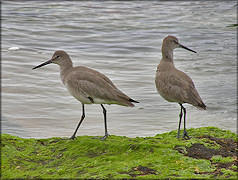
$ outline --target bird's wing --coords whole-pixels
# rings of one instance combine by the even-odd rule
[[[197,106],[202,103],[202,101],[199,95],[191,78],[186,74],[178,70],[177,71],[160,73],[160,78],[157,78],[157,83],[159,87],[158,87],[162,93],[164,98],[169,101],[173,101],[181,103],[189,103],[195,106]]]
[[[97,71],[84,67],[77,67],[77,68],[70,72],[67,76],[65,80],[67,85],[79,92],[82,93],[89,98],[95,99],[99,99],[104,100],[109,102],[112,101],[118,101],[120,97],[129,98],[128,96],[127,96],[118,89],[116,87],[112,82],[111,80],[101,73]]]

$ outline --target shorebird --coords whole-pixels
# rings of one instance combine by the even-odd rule
[[[69,139],[75,139],[77,131],[83,121],[85,117],[85,111],[84,104],[100,104],[103,110],[104,118],[105,131],[105,135],[99,139],[104,140],[109,136],[107,129],[107,123],[106,110],[103,104],[116,104],[130,107],[134,107],[134,103],[140,103],[132,99],[126,95],[115,86],[110,79],[101,73],[92,69],[85,67],[81,66],[73,67],[73,64],[68,54],[64,51],[56,51],[53,55],[51,59],[33,68],[34,69],[39,68],[48,64],[54,63],[60,65],[60,76],[63,83],[67,88],[71,95],[82,103],[82,114],[81,119],[78,124],[74,133]]]
[[[181,110],[179,116],[179,124],[178,129],[177,138],[179,138],[181,122],[184,112],[184,129],[182,138],[189,138],[188,134],[186,130],[186,110],[183,105],[183,103],[188,103],[194,106],[205,110],[206,106],[203,102],[198,93],[192,80],[188,75],[181,71],[175,68],[173,61],[173,50],[176,48],[183,48],[189,51],[196,53],[195,51],[188,48],[184,46],[179,43],[177,38],[173,36],[168,36],[163,40],[162,49],[162,58],[157,68],[155,80],[156,87],[159,94],[166,100],[170,102],[177,102],[181,106]]]

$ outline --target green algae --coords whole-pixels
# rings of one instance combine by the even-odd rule
[[[211,159],[195,158],[186,156],[188,148],[193,147],[194,144],[200,144],[207,148],[219,149],[221,145],[205,137],[214,137],[224,139],[230,139],[237,143],[237,135],[228,131],[219,129],[215,127],[203,127],[201,128],[192,128],[187,130],[191,138],[190,140],[176,139],[176,131],[156,135],[155,137],[143,137],[131,138],[111,135],[104,141],[93,139],[89,136],[81,136],[74,140],[63,140],[60,138],[38,139],[25,139],[5,134],[1,134],[1,148],[2,152],[1,157],[2,163],[1,165],[2,179],[19,178],[39,179],[40,178],[56,178],[107,179],[139,179],[184,178],[194,179],[203,178],[228,178],[232,179],[237,177],[237,166],[233,162],[237,161],[237,157],[235,158],[230,156],[226,157],[219,155],[214,155]],[[230,163],[230,168],[221,168],[217,174],[218,168],[217,163]],[[176,147],[180,148],[179,152]]]
[[[225,163],[232,162],[235,160],[231,157],[223,157],[220,155],[216,155],[211,158],[212,162],[217,163]]]

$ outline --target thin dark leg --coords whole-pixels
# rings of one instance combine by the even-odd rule
[[[103,108],[104,119],[105,131],[105,135],[101,138],[94,138],[96,139],[105,140],[109,135],[107,129],[107,121],[106,114],[107,112],[104,106],[101,104],[102,110]]]
[[[85,117],[85,113],[84,104],[82,104],[82,114],[81,119],[78,125],[77,126],[76,130],[75,131],[71,137],[71,138],[68,139],[74,139],[77,137],[75,136],[78,130],[78,129],[83,121]]]
[[[180,128],[183,114],[183,110],[182,112],[183,108],[182,104],[179,103],[181,107],[181,110],[179,116],[180,120],[179,121],[179,125],[178,130],[177,137],[179,140]]]
[[[186,127],[186,109],[182,106],[183,107],[184,115],[184,129],[182,138],[189,139],[188,132],[187,134]]]
[[[105,132],[105,136],[101,138],[101,140],[105,140],[109,135],[107,129],[107,123],[106,112],[107,112],[103,105],[101,103],[101,106],[103,110],[104,118]]]

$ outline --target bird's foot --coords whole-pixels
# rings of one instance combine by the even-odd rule
[[[69,138],[61,139],[64,140],[71,140],[78,139],[73,135]]]
[[[190,139],[190,136],[189,138],[188,134],[186,130],[184,130],[182,138],[186,139]]]
[[[70,140],[78,139],[74,136],[76,135],[72,135],[69,139]]]
[[[64,138],[59,140],[71,140],[78,139],[74,136],[69,137],[71,138]]]
[[[95,137],[92,139],[96,139],[105,140],[109,135],[109,134],[105,134],[105,136],[101,137]]]

